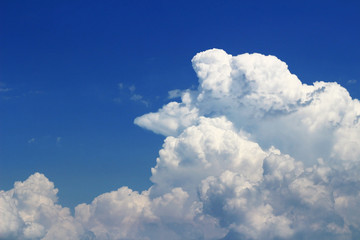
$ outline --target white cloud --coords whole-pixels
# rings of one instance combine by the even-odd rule
[[[0,239],[78,239],[83,233],[83,229],[80,223],[75,222],[68,208],[64,208],[56,204],[58,190],[54,188],[54,184],[47,179],[44,175],[36,173],[23,182],[16,182],[13,189],[5,192],[3,191],[0,192],[1,212],[1,218]]]
[[[346,89],[335,83],[316,82],[312,85],[302,84],[298,78],[289,72],[286,64],[273,56],[264,56],[260,54],[245,54],[233,57],[221,50],[214,49],[197,54],[193,59],[193,66],[199,78],[199,84],[198,91],[192,91],[187,100],[180,103],[170,103],[157,112],[139,117],[136,123],[153,131],[167,136],[181,133],[182,129],[192,125],[195,121],[183,121],[179,120],[183,114],[174,113],[174,106],[183,104],[199,116],[215,117],[220,116],[225,116],[239,128],[251,133],[253,139],[259,143],[262,147],[267,148],[274,145],[280,148],[283,152],[290,153],[299,160],[310,162],[320,157],[327,159],[330,155],[337,154],[338,150],[333,143],[333,134],[346,126],[354,127],[354,122],[359,114],[360,102],[352,99]],[[143,120],[146,124],[142,124],[139,120]],[[171,131],[161,130],[171,128]],[[349,142],[345,137],[344,142]],[[356,152],[355,157],[360,155]],[[165,117],[166,121],[161,120]]]
[[[182,97],[182,103],[175,102],[171,102],[155,113],[149,113],[135,119],[134,123],[144,128],[149,129],[157,133],[169,136],[178,134],[185,128],[193,124],[197,121],[198,117],[198,109],[193,107],[191,101],[190,92],[185,92]]]
[[[16,238],[31,239],[150,239],[358,239],[360,230],[360,188],[360,139],[360,102],[352,99],[347,91],[337,83],[316,82],[312,85],[302,84],[298,78],[289,72],[286,64],[275,57],[258,54],[247,54],[232,56],[221,50],[214,49],[197,54],[193,59],[193,66],[199,78],[198,90],[175,91],[168,94],[173,97],[181,94],[181,102],[170,102],[156,112],[146,114],[135,119],[134,124],[167,136],[152,171],[152,187],[140,193],[126,187],[98,196],[89,204],[81,204],[76,207],[74,217],[70,215],[69,210],[56,204],[56,189],[42,174],[35,174],[23,183],[17,182],[12,190],[0,193],[1,221],[7,223],[0,226],[0,239]]]
[[[35,142],[37,140],[34,138],[32,138],[28,140],[29,145],[30,144]]]

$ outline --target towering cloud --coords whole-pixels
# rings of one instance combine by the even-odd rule
[[[198,90],[182,90],[180,102],[170,102],[156,112],[146,114],[135,119],[135,124],[167,137],[152,170],[152,187],[140,193],[126,187],[98,196],[89,204],[80,204],[75,209],[75,217],[67,209],[56,204],[56,188],[44,175],[36,173],[23,182],[16,182],[13,190],[0,192],[0,235],[0,239],[248,239],[358,239],[360,235],[360,157],[360,102],[351,98],[346,90],[337,83],[316,82],[312,85],[302,84],[298,78],[289,72],[286,64],[275,57],[258,54],[247,54],[232,56],[221,50],[213,49],[197,54],[192,61],[199,80]]]

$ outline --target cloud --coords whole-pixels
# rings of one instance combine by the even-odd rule
[[[63,139],[62,137],[57,137],[56,140],[56,146],[60,147],[62,145]]]
[[[139,117],[134,120],[135,124],[147,129],[154,131],[156,133],[162,134],[167,136],[179,134],[183,129],[197,121],[198,117],[198,109],[191,106],[190,97],[189,93],[184,93],[182,99],[182,103],[175,102],[171,102],[163,107],[158,112],[154,113],[149,113],[140,117]]]
[[[337,83],[325,82],[316,82],[311,85],[304,84],[288,70],[287,65],[276,57],[257,54],[246,54],[231,56],[222,50],[212,49],[198,54],[192,59],[193,67],[199,79],[199,87],[195,90],[175,91],[176,95],[181,94],[180,102],[172,101],[156,111],[134,119],[135,124],[165,136],[164,143],[152,171],[151,180],[153,184],[148,190],[141,192],[134,191],[126,187],[98,196],[89,204],[79,204],[75,209],[75,216],[71,215],[68,209],[56,204],[57,188],[43,175],[36,173],[23,182],[17,182],[9,192],[0,191],[1,221],[7,223],[0,226],[0,239],[165,239],[358,239],[360,232],[360,178],[358,173],[360,169],[360,101],[352,99],[347,91]]]
[[[122,103],[122,99],[118,97],[117,98],[113,98],[113,102],[118,103],[118,104]]]
[[[355,79],[351,79],[346,82],[349,84],[356,84],[357,82],[357,80]]]
[[[56,204],[57,200],[57,194],[58,190],[54,188],[54,184],[47,179],[43,174],[35,173],[23,182],[16,182],[13,189],[9,191],[0,191],[1,215],[0,239],[79,239],[80,235],[84,235],[83,229],[80,223],[75,222],[68,208],[64,208]]]
[[[31,144],[35,142],[37,140],[34,138],[32,138],[28,140],[28,143]]]
[[[129,92],[127,97],[132,101],[144,104],[145,106],[149,106],[149,102],[147,100],[146,101],[142,95],[135,93],[136,88],[135,85],[132,85],[128,87]],[[122,98],[118,97],[114,98],[113,99],[114,102],[119,104],[123,102]],[[118,83],[118,88],[121,92],[124,88],[126,86],[122,83]]]
[[[139,102],[147,106],[150,104],[145,100],[144,100],[142,95],[136,94],[132,94],[130,98],[130,100],[137,102]]]
[[[0,82],[0,93],[8,92],[12,90],[12,89],[5,86],[7,85],[3,82]]]
[[[129,89],[132,94],[136,89],[135,85],[131,85],[130,87],[129,85]]]
[[[9,88],[0,88],[0,92],[7,92],[12,90]]]
[[[182,91],[178,89],[174,89],[176,90],[170,90],[168,93],[168,98],[171,99],[177,98],[181,97],[182,93]]]
[[[188,115],[183,112],[197,112],[197,115],[210,117],[225,116],[239,128],[251,134],[253,139],[265,148],[275,145],[286,153],[290,153],[299,160],[306,161],[320,157],[327,158],[332,154],[337,154],[342,148],[336,148],[332,141],[342,141],[341,138],[333,138],[332,135],[344,131],[347,127],[359,129],[354,123],[359,115],[360,104],[358,100],[352,100],[347,91],[337,83],[316,82],[312,85],[303,84],[295,75],[290,73],[286,64],[273,56],[264,56],[260,54],[244,54],[234,57],[221,50],[214,49],[197,54],[192,60],[194,68],[199,78],[198,91],[188,91],[186,99],[179,103],[171,102],[156,113],[146,114],[134,120],[136,124],[166,136],[182,132],[184,128],[188,127],[197,122],[188,118],[178,123],[179,114],[175,113],[174,106],[184,106],[181,116]],[[171,126],[171,131],[159,131],[159,129],[169,129],[169,123],[177,122]],[[166,117],[167,121],[161,125],[162,118]],[[360,151],[355,150],[355,155],[359,157]],[[344,136],[343,141],[351,143]]]

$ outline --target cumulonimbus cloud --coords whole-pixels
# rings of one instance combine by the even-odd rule
[[[90,204],[79,204],[75,209],[75,216],[71,215],[69,210],[57,204],[57,189],[44,175],[36,173],[23,182],[16,182],[13,189],[0,192],[0,239],[358,239],[360,235],[360,148],[360,102],[356,99],[352,99],[346,89],[336,83],[316,82],[311,85],[304,84],[294,75],[289,72],[286,64],[275,57],[258,54],[244,54],[234,57],[220,49],[213,49],[197,54],[191,61],[199,79],[198,90],[182,90],[180,102],[170,102],[156,112],[146,114],[135,119],[135,124],[166,137],[155,166],[151,169],[153,185],[146,191],[138,192],[125,187],[96,197]]]

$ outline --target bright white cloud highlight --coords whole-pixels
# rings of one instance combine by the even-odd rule
[[[232,56],[222,50],[214,49],[197,54],[192,61],[199,80],[199,89],[169,92],[170,98],[181,96],[181,102],[170,102],[156,112],[146,114],[135,119],[135,124],[167,137],[152,170],[153,187],[140,193],[126,187],[98,196],[89,204],[79,204],[75,209],[75,217],[67,209],[56,204],[57,188],[43,175],[36,173],[23,182],[17,182],[12,190],[0,192],[0,234],[0,239],[358,239],[360,235],[360,122],[360,104],[358,100],[352,99],[346,89],[336,83],[316,82],[312,85],[303,84],[297,77],[289,72],[286,64],[275,57],[258,54],[246,54]]]
[[[54,188],[54,184],[47,179],[43,174],[35,173],[23,182],[16,182],[13,189],[5,192],[3,191],[0,192],[0,210],[1,216],[0,239],[79,239],[84,232],[82,225],[74,220],[68,208],[64,208],[56,204],[58,190]]]

